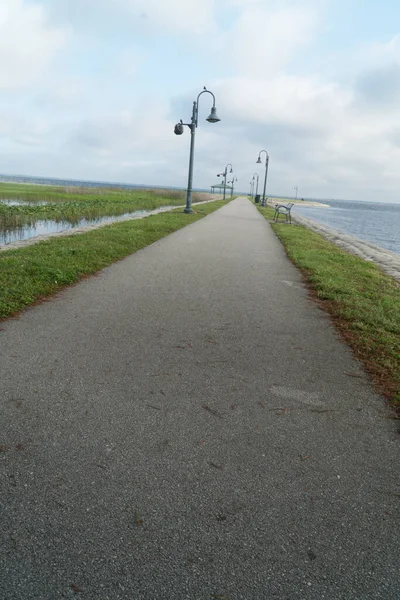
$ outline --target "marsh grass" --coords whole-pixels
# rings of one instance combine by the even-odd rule
[[[0,183],[0,199],[17,199],[28,202],[36,202],[45,200],[52,202],[62,202],[74,200],[80,201],[84,196],[87,199],[96,199],[111,202],[131,202],[142,201],[149,202],[159,199],[168,200],[180,204],[184,203],[186,196],[186,191],[182,190],[178,190],[158,188],[131,189],[110,187],[58,186],[6,183]],[[194,202],[199,202],[207,199],[211,196],[207,193],[193,192],[193,198]]]
[[[124,189],[59,187],[0,183],[0,199],[16,199],[24,203],[20,205],[11,205],[0,203],[0,230],[7,231],[17,228],[34,225],[36,220],[52,220],[56,222],[64,221],[76,225],[81,219],[94,220],[104,217],[116,216],[141,210],[153,210],[163,206],[175,206],[184,204],[186,195],[185,191],[161,189],[126,190]],[[211,195],[203,193],[194,193],[194,202],[199,202],[211,199]],[[39,204],[45,200],[46,204]]]

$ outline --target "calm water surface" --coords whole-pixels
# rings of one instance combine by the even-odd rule
[[[148,214],[153,211],[142,210],[138,210],[133,212],[127,213],[117,216],[107,216],[94,219],[82,219],[75,223],[66,221],[42,220],[38,220],[32,225],[25,225],[11,229],[4,229],[0,228],[0,244],[8,244],[16,241],[20,241],[36,237],[41,235],[64,231],[80,227],[85,227],[97,224],[110,222],[117,222],[129,217],[142,216]],[[163,212],[177,207],[162,207],[156,212]]]
[[[400,204],[396,204],[331,200],[327,201],[323,200],[323,204],[328,204],[329,208],[310,208],[297,205],[293,208],[293,213],[314,220],[337,230],[356,237],[400,254]]]
[[[50,203],[47,201],[28,201],[16,199],[1,199],[0,202],[9,206],[28,206],[45,205]]]

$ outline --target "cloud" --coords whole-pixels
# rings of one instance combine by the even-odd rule
[[[188,32],[192,35],[206,34],[215,31],[215,10],[216,0],[171,0],[124,0],[132,15],[146,18],[146,26],[149,27],[153,23],[158,27],[175,32]]]
[[[251,77],[235,77],[219,81],[217,86],[219,102],[224,106],[229,118],[255,124],[270,123],[291,125],[293,128],[311,131],[316,135],[321,131],[331,127],[332,120],[338,121],[344,108],[348,105],[352,97],[351,92],[333,83],[326,83],[317,77],[306,77],[278,74],[267,78]]]
[[[119,56],[117,60],[113,64],[113,73],[120,77],[125,79],[134,80],[138,72],[139,68],[146,64],[146,59],[144,55],[140,53],[135,49],[131,48],[126,48]]]
[[[77,123],[68,142],[75,146],[79,147],[79,151],[90,151],[106,153],[110,156],[121,157],[131,152],[136,151],[145,153],[149,151],[155,156],[164,149],[169,150],[173,139],[173,121],[167,117],[167,104],[155,101],[144,106],[139,100],[136,105],[130,108],[107,113],[84,119]]]
[[[80,101],[82,97],[87,91],[87,85],[83,77],[74,77],[68,76],[60,79],[52,88],[51,93],[55,100],[65,105],[71,105],[76,106]]]
[[[52,0],[45,0],[54,18],[68,21],[77,29],[96,29],[123,30],[127,28],[132,30],[150,33],[156,31],[167,33],[185,32],[191,35],[201,35],[215,31],[215,16],[218,0],[112,0],[60,0],[56,3]]]
[[[296,51],[310,43],[313,38],[319,23],[319,15],[314,4],[308,5],[304,2],[300,5],[292,3],[286,3],[277,8],[272,3],[251,1],[238,3],[241,9],[233,27],[226,33],[223,44],[228,51],[228,65],[233,67],[237,73],[261,78],[267,74],[279,72],[294,56]]]
[[[398,62],[400,61],[400,33],[391,38],[389,41],[381,42],[371,42],[368,47],[363,50],[369,63],[374,66],[380,66],[387,63]]]
[[[83,100],[86,99],[90,91],[88,83],[83,77],[77,76],[71,76],[65,75],[62,77],[54,75],[49,82],[43,82],[39,93],[36,93],[34,97],[34,105],[43,110],[62,110],[65,116],[65,111],[73,111],[82,107]]]
[[[68,32],[66,28],[55,28],[49,24],[45,10],[40,4],[31,4],[22,0],[11,0],[0,4],[0,89],[7,90],[26,87],[39,77],[68,39]]]
[[[398,108],[400,104],[400,62],[372,69],[362,73],[358,78],[356,84],[356,102],[362,103],[369,107],[379,109]]]
[[[0,140],[4,144],[20,145],[31,146],[38,146],[44,142],[49,130],[48,124],[46,120],[40,117],[26,118],[15,112],[0,110]]]
[[[220,134],[224,139],[223,147],[230,162],[236,163],[238,172],[247,171],[251,168],[257,170],[255,160],[260,149],[267,149],[270,155],[269,188],[272,192],[290,194],[297,184],[305,195],[315,196],[366,197],[373,199],[379,194],[392,194],[399,182],[396,166],[400,158],[398,143],[399,135],[393,133],[393,117],[397,110],[397,105],[383,114],[381,110],[372,115],[369,106],[362,106],[358,101],[358,88],[325,82],[318,77],[294,76],[276,74],[263,81],[256,77],[238,77],[219,81],[215,88],[221,120]],[[224,120],[234,124],[235,131],[224,125]],[[249,165],[246,158],[251,153],[254,163]],[[232,144],[232,139],[239,140],[237,144]],[[247,143],[243,150],[244,139]]]

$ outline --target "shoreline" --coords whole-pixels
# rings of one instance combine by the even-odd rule
[[[400,282],[400,254],[391,251],[369,242],[364,241],[356,237],[346,234],[307,218],[296,215],[292,217],[293,221],[310,229],[323,236],[324,238],[347,251],[360,257],[369,262],[373,262],[385,272],[393,277]]]
[[[331,208],[331,206],[327,204],[320,202],[304,201],[291,199],[279,198],[274,199],[268,198],[269,201],[272,208],[277,204],[284,204],[293,203],[295,206],[299,206],[315,208]]]

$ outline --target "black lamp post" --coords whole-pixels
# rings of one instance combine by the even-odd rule
[[[234,185],[236,181],[237,183],[237,177],[233,177],[233,179],[229,182],[228,183],[228,184],[232,184],[231,191],[231,198],[233,197]]]
[[[190,124],[185,123],[181,120],[178,124],[175,125],[174,131],[176,135],[181,135],[184,130],[184,125],[188,126],[191,132],[190,154],[188,180],[186,207],[185,207],[184,212],[188,214],[194,213],[192,206],[192,195],[193,173],[194,158],[195,136],[196,129],[198,125],[198,105],[200,96],[205,93],[211,94],[213,98],[213,104],[210,115],[208,116],[206,120],[211,123],[215,123],[220,121],[219,117],[217,116],[215,102],[215,95],[204,87],[203,91],[198,94],[197,100],[193,102],[192,116]]]
[[[253,181],[257,182],[256,183],[256,187],[255,194],[256,197],[258,194],[259,176],[257,173],[254,173],[253,176]],[[253,185],[253,192],[254,190],[254,183]]]
[[[225,168],[224,172],[217,174],[218,177],[223,176],[224,180],[224,187],[223,198],[224,202],[226,198],[226,180],[228,172],[228,167],[230,167],[230,169],[229,173],[233,173],[233,168],[231,163],[228,163]]]
[[[262,164],[261,155],[264,151],[266,155],[265,170],[264,186],[263,193],[262,205],[266,207],[266,197],[265,197],[267,178],[268,173],[269,157],[268,152],[265,150],[261,150],[259,154],[258,158],[256,162],[258,164]]]

